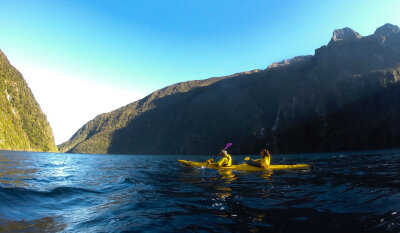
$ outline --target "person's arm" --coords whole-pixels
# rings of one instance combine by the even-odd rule
[[[217,166],[221,166],[220,167],[226,164],[227,162],[227,158],[223,157],[225,158],[223,158],[220,160],[219,160],[217,164],[219,165]]]
[[[209,159],[207,160],[206,161],[207,166],[208,165],[214,163],[214,160],[213,159]]]

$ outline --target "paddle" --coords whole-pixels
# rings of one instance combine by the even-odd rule
[[[225,150],[231,146],[232,146],[232,143],[227,143],[224,149]]]

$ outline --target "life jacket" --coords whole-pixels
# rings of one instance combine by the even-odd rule
[[[232,159],[230,155],[228,153],[227,156],[228,161],[226,166],[231,166],[232,164]]]
[[[224,157],[218,161],[218,166],[222,167],[223,166],[231,166],[232,164],[232,159],[230,155],[228,153],[226,157]]]
[[[270,164],[270,161],[271,157],[269,156],[264,156],[266,157],[262,157],[260,160],[261,166],[265,168],[269,168]]]

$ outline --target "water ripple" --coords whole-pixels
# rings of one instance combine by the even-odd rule
[[[182,167],[177,161],[181,156],[82,155],[0,151],[0,224],[0,231],[95,232],[247,232],[400,232],[400,172],[398,168],[400,161],[400,152],[396,150],[381,151],[302,155],[273,155],[273,164],[315,163],[315,171],[238,172],[234,171],[219,171],[205,168],[201,169],[193,169]],[[205,161],[206,157],[201,156],[186,157],[191,160]],[[234,156],[235,161],[243,161],[244,156]]]

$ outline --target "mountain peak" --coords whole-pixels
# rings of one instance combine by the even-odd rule
[[[388,23],[376,29],[376,32],[375,30],[374,35],[377,35],[386,36],[400,32],[400,28],[398,26],[391,24]]]
[[[331,40],[329,43],[330,44],[337,41],[346,40],[351,40],[358,39],[362,37],[359,33],[350,28],[346,27],[345,28],[339,29],[334,30]]]

